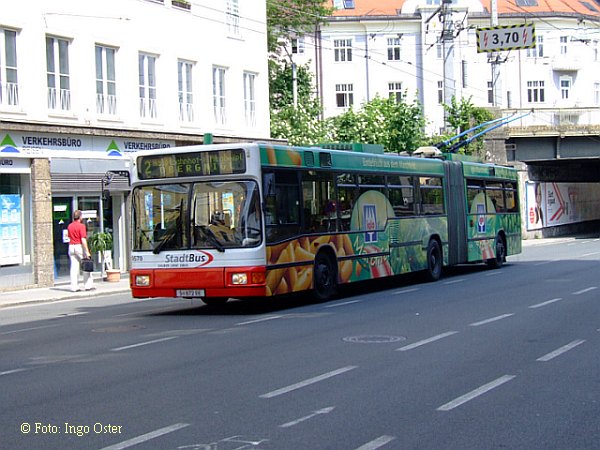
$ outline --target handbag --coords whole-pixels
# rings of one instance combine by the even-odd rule
[[[94,264],[92,259],[90,258],[83,258],[81,262],[82,270],[85,272],[93,272],[94,268]]]

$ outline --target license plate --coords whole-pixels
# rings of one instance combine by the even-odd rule
[[[184,289],[180,290],[176,290],[176,296],[179,297],[204,297],[205,295],[205,290],[203,289]]]

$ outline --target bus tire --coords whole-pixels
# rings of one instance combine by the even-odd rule
[[[488,259],[486,262],[489,268],[496,269],[500,268],[503,264],[506,258],[506,244],[504,239],[501,235],[497,235],[495,241],[495,254],[496,254],[495,258]]]
[[[221,306],[225,304],[229,299],[229,297],[211,297],[207,298],[202,298],[202,301],[208,306]]]
[[[336,294],[337,290],[337,267],[333,258],[333,257],[321,251],[315,258],[313,277],[313,292],[317,301],[322,302],[328,300]]]
[[[428,245],[426,254],[427,260],[427,268],[425,274],[427,281],[437,281],[441,277],[442,269],[442,254],[440,245],[437,240],[431,239]]]

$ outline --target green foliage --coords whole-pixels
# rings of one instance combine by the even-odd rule
[[[113,249],[113,238],[112,234],[105,232],[98,232],[91,235],[88,239],[88,244],[90,252],[98,252],[102,254],[106,251]]]
[[[350,110],[329,120],[331,124],[329,140],[335,142],[347,142],[377,144],[382,144],[387,152],[407,152],[411,153],[422,144],[425,138],[423,131],[426,123],[421,107],[417,102],[410,104],[406,103],[404,98],[398,101],[392,98],[382,98],[378,96],[369,102],[363,105],[359,111]]]
[[[448,125],[454,129],[454,134],[458,134],[471,128],[488,121],[493,120],[494,117],[490,111],[484,108],[474,106],[470,99],[462,98],[459,103],[454,96],[451,100],[450,105],[443,105],[448,114]],[[484,145],[483,141],[484,137],[482,135],[466,146],[460,149],[459,153],[471,154],[473,155],[480,154],[483,150]],[[442,141],[452,136],[450,136],[440,139]],[[482,131],[482,129],[477,129],[475,133]]]
[[[325,2],[321,0],[267,0],[267,39],[268,51],[275,55],[280,56],[291,35],[298,34],[305,32],[314,32],[317,25],[322,22],[324,18],[332,13],[333,9],[325,6]]]

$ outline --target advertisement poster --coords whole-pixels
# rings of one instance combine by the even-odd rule
[[[0,265],[13,265],[22,263],[22,241],[21,204],[21,199],[19,194],[5,194],[0,196]]]
[[[598,206],[600,202],[600,187],[593,183],[527,183],[526,188],[527,216],[527,230],[535,230],[544,227],[563,225],[573,223],[600,219],[600,210]]]

